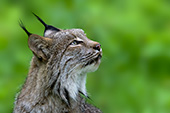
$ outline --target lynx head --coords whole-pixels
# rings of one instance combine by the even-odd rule
[[[40,64],[45,65],[45,69],[47,70],[46,81],[44,84],[46,84],[46,88],[44,89],[47,93],[49,88],[50,89],[52,93],[57,95],[69,105],[69,100],[71,99],[76,100],[79,92],[83,93],[86,97],[87,96],[85,84],[86,82],[86,73],[95,71],[98,68],[102,54],[102,50],[99,43],[88,39],[86,35],[82,29],[70,29],[64,30],[56,28],[50,25],[45,24],[38,16],[34,14],[40,21],[45,27],[44,36],[45,37],[34,34],[29,33],[23,25],[24,24],[20,24],[21,26],[29,36],[28,41],[28,43],[29,47],[34,54]]]

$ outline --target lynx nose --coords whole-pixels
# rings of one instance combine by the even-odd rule
[[[93,49],[100,51],[101,47],[102,46],[98,43],[94,45]]]

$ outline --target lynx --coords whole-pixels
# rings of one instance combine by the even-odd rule
[[[40,18],[34,14],[39,21],[45,26],[44,36],[40,36],[35,34],[30,33],[25,27],[21,20],[20,24],[21,28],[26,32],[29,37],[28,40],[28,45],[30,49],[33,53],[33,57],[31,63],[29,71],[28,76],[22,88],[20,93],[16,99],[14,109],[14,113],[100,113],[101,111],[97,108],[91,105],[86,102],[86,96],[88,99],[88,95],[86,91],[86,72],[94,72],[98,67],[100,63],[102,55],[102,50],[100,44],[87,38],[86,35],[82,29],[69,29],[63,30],[47,24]]]

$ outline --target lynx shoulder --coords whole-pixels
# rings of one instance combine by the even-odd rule
[[[35,34],[30,33],[25,27],[21,21],[20,25],[27,34],[29,36],[28,41],[28,45],[30,49],[33,53],[33,56],[27,79],[24,84],[20,93],[16,99],[14,109],[14,113],[63,113],[67,112],[72,113],[97,113],[101,112],[99,109],[85,102],[85,99],[80,95],[82,94],[87,97],[88,97],[86,90],[86,73],[95,71],[99,66],[102,55],[102,50],[99,43],[91,40],[87,38],[83,30],[81,29],[69,29],[65,30],[59,29],[47,24],[43,21],[38,16],[34,14],[37,18],[45,27],[44,36],[40,36]]]

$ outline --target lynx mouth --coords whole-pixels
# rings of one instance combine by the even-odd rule
[[[97,57],[94,58],[87,62],[84,66],[85,67],[94,63],[97,64],[98,64],[98,63],[102,57],[102,55],[100,54],[98,54]]]

